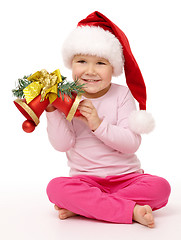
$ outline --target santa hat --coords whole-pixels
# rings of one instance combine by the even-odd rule
[[[79,22],[76,29],[69,35],[64,44],[62,51],[64,63],[68,68],[71,68],[72,62],[73,57],[78,54],[99,56],[107,59],[113,67],[113,76],[119,76],[123,71],[123,67],[125,73],[126,81],[127,85],[131,92],[134,98],[138,101],[139,105],[140,111],[135,111],[130,114],[129,121],[129,125],[130,129],[139,134],[144,133],[148,133],[152,131],[154,127],[154,121],[151,114],[146,112],[146,88],[143,77],[140,70],[138,65],[132,53],[128,40],[126,36],[121,29],[120,29],[111,21],[105,16],[99,12],[95,11],[84,19]]]

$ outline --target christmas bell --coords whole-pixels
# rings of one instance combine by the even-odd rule
[[[56,98],[56,99],[52,104],[52,105],[65,114],[67,120],[70,122],[75,115],[75,117],[82,116],[77,108],[81,99],[81,95],[74,92],[71,93],[72,97],[68,96],[64,94],[63,98],[61,97]]]
[[[46,99],[43,101],[41,101],[41,95],[38,95],[37,97],[33,99],[30,103],[27,104],[26,99],[16,99],[14,102],[14,103],[19,110],[25,117],[27,119],[22,125],[23,130],[28,133],[33,132],[35,128],[39,123],[40,122],[39,119],[41,115],[47,107],[49,103],[49,101],[50,100]]]

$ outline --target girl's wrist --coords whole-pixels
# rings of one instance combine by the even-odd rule
[[[102,122],[102,120],[100,120],[93,129],[91,129],[93,132],[97,130],[97,129],[100,125]]]
[[[48,106],[46,109],[47,112],[52,112],[56,110],[56,108],[52,105],[51,104],[49,105]]]

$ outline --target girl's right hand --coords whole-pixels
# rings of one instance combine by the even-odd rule
[[[51,104],[49,104],[46,109],[47,112],[52,112],[56,110],[56,108]]]

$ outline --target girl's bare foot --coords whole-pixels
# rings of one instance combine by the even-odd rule
[[[149,227],[152,228],[154,227],[154,218],[153,216],[151,207],[148,205],[141,206],[136,204],[134,209],[133,216],[133,220],[141,224]]]
[[[78,215],[66,209],[60,208],[59,207],[55,205],[54,208],[59,211],[59,217],[62,221],[63,220],[70,217],[72,217]]]

